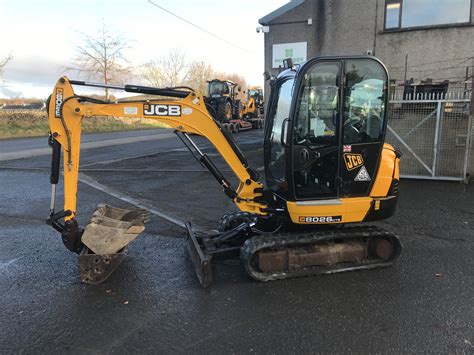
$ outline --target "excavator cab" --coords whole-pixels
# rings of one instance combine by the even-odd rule
[[[260,105],[262,102],[263,104],[263,93],[261,88],[259,87],[248,88],[248,102],[253,97],[257,105]]]
[[[388,75],[383,63],[372,57],[318,58],[307,62],[297,70],[289,69],[282,72],[272,84],[272,90],[267,118],[264,147],[266,180],[267,186],[283,199],[287,201],[307,201],[369,196],[375,178],[381,155],[387,122],[386,113],[388,90]]]

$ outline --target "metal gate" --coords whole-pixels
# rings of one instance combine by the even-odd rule
[[[388,128],[386,141],[404,153],[400,165],[400,171],[401,177],[423,179],[465,181],[468,177],[468,170],[470,151],[470,142],[472,127],[470,112],[470,94],[465,89],[457,92],[449,91],[445,93],[405,95],[399,99],[394,94],[390,100]]]

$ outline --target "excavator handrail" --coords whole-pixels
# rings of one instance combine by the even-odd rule
[[[186,86],[170,87],[160,88],[127,84],[123,86],[113,85],[91,82],[80,81],[76,80],[69,80],[70,85],[78,85],[91,87],[106,88],[118,90],[122,90],[128,92],[145,94],[152,95],[168,96],[169,97],[184,98],[188,96],[188,95],[195,90]],[[189,91],[183,91],[178,89],[185,89]]]

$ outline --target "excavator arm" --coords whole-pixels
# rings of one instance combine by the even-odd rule
[[[82,120],[96,116],[127,117],[152,119],[171,126],[189,148],[195,150],[195,154],[202,164],[206,166],[219,183],[224,191],[242,211],[260,215],[267,215],[267,206],[262,198],[263,186],[258,180],[258,175],[250,169],[245,157],[229,134],[208,113],[202,96],[188,88],[155,88],[127,85],[122,87],[114,86],[106,86],[130,92],[171,97],[172,99],[143,100],[110,102],[101,101],[93,98],[75,94],[72,85],[79,85],[105,87],[105,85],[70,80],[66,77],[61,77],[57,83],[48,104],[48,113],[50,128],[49,143],[53,149],[51,175],[52,190],[50,214],[47,221],[62,234],[63,241],[69,250],[79,253],[83,250],[83,230],[79,228],[77,221],[77,193],[80,159],[81,126]],[[238,180],[238,186],[234,188],[207,156],[200,151],[188,134],[194,134],[207,138],[214,146],[232,170]],[[63,211],[55,211],[56,188],[59,178],[61,147],[63,152],[64,204]],[[140,211],[134,211],[135,215],[144,218]],[[112,210],[113,214],[117,215],[118,211]],[[108,219],[107,226],[111,223]]]

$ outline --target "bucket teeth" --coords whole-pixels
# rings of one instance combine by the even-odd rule
[[[94,212],[93,216],[98,216],[107,217],[116,220],[124,221],[129,222],[136,220],[140,220],[144,223],[150,220],[150,214],[147,210],[143,209],[123,209],[115,207],[105,204],[99,204],[95,212]]]
[[[82,242],[94,253],[99,255],[112,254],[117,253],[121,250],[137,237],[145,228],[143,224],[149,220],[149,212],[143,209],[123,209],[114,207],[104,204],[100,204],[92,216],[89,223],[86,227],[82,236]]]
[[[133,220],[128,222],[126,221],[122,221],[114,219],[108,217],[98,216],[92,216],[89,221],[90,223],[94,223],[99,224],[106,227],[121,228],[128,228],[132,226],[143,226],[144,222],[142,220],[138,219]]]

